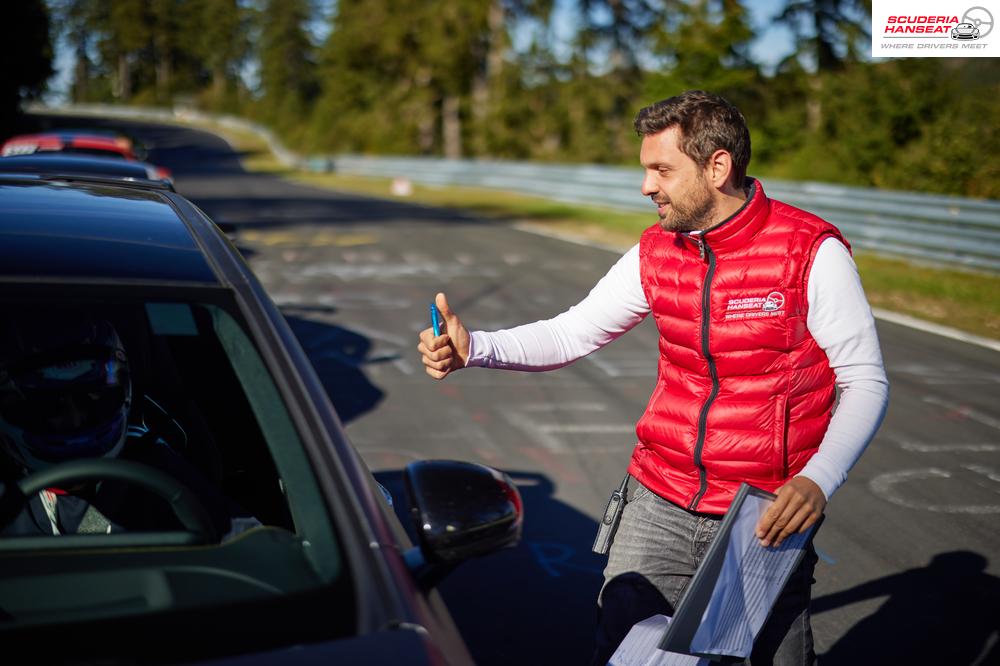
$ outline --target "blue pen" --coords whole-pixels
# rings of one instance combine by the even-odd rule
[[[434,303],[430,303],[430,307],[431,321],[432,323],[434,335],[436,337],[441,335],[439,315]]]

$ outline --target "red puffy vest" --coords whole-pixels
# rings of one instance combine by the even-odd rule
[[[657,384],[636,429],[638,439],[628,471],[653,492],[689,510],[723,515],[742,481],[772,491],[799,472],[818,447],[828,425],[835,398],[834,376],[825,354],[807,330],[807,277],[820,242],[831,236],[848,245],[837,229],[814,215],[766,197],[758,181],[750,181],[750,197],[736,214],[700,235],[665,231],[657,224],[643,232],[639,249],[641,282],[660,334]]]

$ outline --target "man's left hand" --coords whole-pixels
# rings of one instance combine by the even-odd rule
[[[756,536],[761,539],[762,546],[779,546],[786,537],[798,532],[804,532],[819,520],[827,503],[824,493],[816,483],[804,476],[795,476],[776,491],[777,498],[760,519],[756,528]]]

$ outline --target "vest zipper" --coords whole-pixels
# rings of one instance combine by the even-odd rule
[[[709,350],[710,300],[711,284],[716,268],[716,258],[712,250],[699,234],[696,238],[702,258],[707,258],[709,264],[702,290],[702,319],[701,336],[702,350],[708,364],[712,383],[712,389],[700,412],[698,426],[698,434],[694,454],[694,462],[699,472],[699,490],[687,508],[691,511],[695,509],[707,490],[707,475],[702,460],[702,453],[707,431],[707,418],[709,409],[719,393],[720,388],[716,366]]]

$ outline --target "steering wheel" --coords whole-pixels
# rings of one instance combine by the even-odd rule
[[[80,483],[111,480],[132,484],[149,491],[166,501],[186,531],[196,534],[202,544],[216,541],[216,531],[208,513],[196,495],[182,483],[166,473],[147,465],[131,461],[109,458],[87,458],[60,463],[22,478],[17,483],[25,501],[46,488],[68,486]]]

